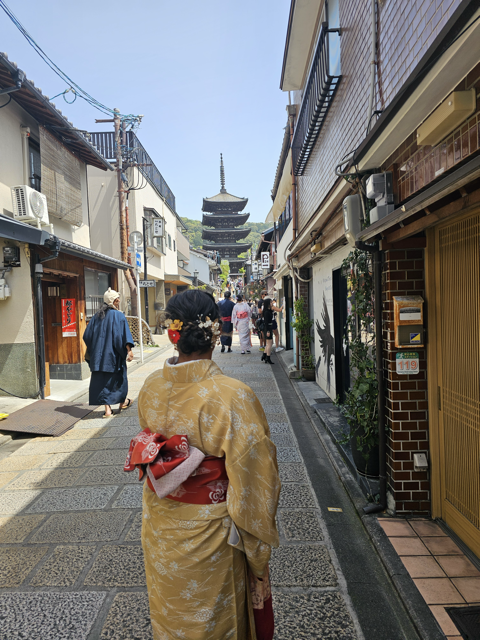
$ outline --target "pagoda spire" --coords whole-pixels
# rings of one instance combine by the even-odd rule
[[[223,155],[221,154],[220,153],[221,157],[220,172],[221,188],[220,192],[222,193],[226,193],[225,182],[225,174],[223,160]]]

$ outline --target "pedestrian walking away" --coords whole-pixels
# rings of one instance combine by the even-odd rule
[[[257,304],[257,305],[259,316],[262,316],[263,310],[263,306],[264,300],[267,295],[267,291],[266,290],[262,290],[261,295],[261,297]],[[259,335],[260,345],[259,350],[264,352],[265,346],[263,334],[263,330],[259,330]]]
[[[262,356],[262,360],[269,364],[274,364],[270,358],[273,344],[273,328],[274,312],[279,312],[283,311],[283,307],[279,308],[275,306],[270,298],[265,298],[263,302],[262,313],[264,323],[263,328],[263,332],[265,347],[265,351]]]
[[[250,353],[251,346],[251,340],[250,319],[252,314],[251,309],[247,303],[243,299],[243,295],[237,295],[237,302],[234,307],[232,314],[232,321],[236,330],[238,331],[239,335],[241,350],[241,354]]]
[[[128,323],[123,313],[119,311],[120,294],[110,288],[104,293],[104,303],[90,321],[85,331],[83,339],[87,347],[86,358],[92,373],[89,390],[89,405],[105,404],[104,419],[113,416],[112,406],[119,403],[119,411],[131,405],[131,400],[127,398],[128,391],[127,367],[126,362],[133,360],[133,353],[132,348],[134,344]]]
[[[275,520],[280,489],[276,453],[262,406],[252,390],[240,381],[225,376],[211,358],[220,332],[220,312],[211,294],[198,290],[188,290],[170,298],[166,310],[168,333],[179,354],[167,360],[162,368],[148,377],[139,395],[138,406],[141,433],[132,440],[125,470],[133,470],[136,466],[148,474],[143,493],[143,516],[142,539],[154,640],[177,637],[201,640],[222,640],[226,638],[268,640],[273,639],[273,615],[268,568],[271,549],[280,543]]]
[[[231,351],[233,331],[232,314],[235,305],[231,298],[231,293],[228,289],[224,294],[224,300],[219,303],[222,323],[221,346],[221,352],[224,353],[227,346],[229,354]]]

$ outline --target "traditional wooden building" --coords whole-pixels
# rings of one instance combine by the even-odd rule
[[[252,229],[237,228],[246,223],[251,214],[242,212],[248,202],[248,198],[239,198],[228,193],[225,188],[225,175],[222,155],[220,172],[221,178],[221,188],[220,193],[210,198],[204,198],[202,210],[204,213],[202,222],[204,229],[201,237],[209,242],[203,244],[203,249],[207,251],[217,251],[222,259],[229,259],[230,269],[230,275],[234,277],[240,275],[240,269],[246,260],[237,256],[242,253],[247,251],[252,247],[250,242],[237,242],[246,238]]]

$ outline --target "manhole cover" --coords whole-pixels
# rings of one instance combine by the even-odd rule
[[[331,403],[332,401],[331,399],[327,397],[328,398],[322,398],[314,399],[314,403],[318,404],[327,403]]]
[[[450,616],[465,640],[480,640],[480,606],[475,606],[473,607],[446,607],[446,610]]]
[[[95,407],[91,407],[87,405],[48,400],[39,400],[11,414],[4,420],[0,423],[0,430],[5,431],[20,432],[46,436],[59,436],[73,427],[75,423],[89,413],[93,411]]]

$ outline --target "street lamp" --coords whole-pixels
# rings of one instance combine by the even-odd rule
[[[199,272],[196,268],[193,273],[193,285],[194,287],[198,287],[198,278]]]

